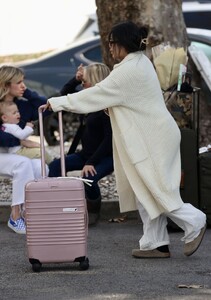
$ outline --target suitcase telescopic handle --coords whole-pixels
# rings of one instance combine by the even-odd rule
[[[44,135],[43,124],[43,112],[45,108],[45,105],[43,105],[38,108],[39,122],[40,137],[41,151],[41,165],[42,177],[44,178],[46,177],[46,173],[45,154]],[[60,149],[61,167],[61,173],[62,177],[66,177],[65,164],[64,146],[63,131],[62,112],[63,111],[59,111],[58,113],[59,129],[60,145]]]

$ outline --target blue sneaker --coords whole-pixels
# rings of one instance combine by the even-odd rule
[[[24,221],[23,218],[20,218],[15,221],[14,221],[11,216],[10,219],[8,221],[8,227],[17,233],[22,234],[26,234],[26,226]]]

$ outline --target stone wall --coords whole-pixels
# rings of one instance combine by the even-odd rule
[[[0,206],[9,205],[11,205],[12,197],[12,178],[4,176],[0,176]]]
[[[116,184],[114,174],[110,174],[112,175],[107,176],[100,181],[99,184],[100,187],[103,200],[105,200],[118,201],[118,197],[116,189]],[[0,198],[0,206],[11,205],[12,197],[12,178],[1,176],[0,177],[0,191],[1,189]]]

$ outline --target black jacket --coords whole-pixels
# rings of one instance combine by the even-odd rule
[[[108,115],[106,115],[104,111],[96,111],[98,112],[90,113],[85,116],[85,124],[86,124],[81,136],[82,150],[78,152],[86,159],[86,165],[96,165],[102,159],[108,156],[112,156],[112,131],[111,126],[110,119]],[[68,82],[64,86],[61,91],[61,95],[65,95],[77,92],[77,88],[81,82],[76,80],[75,76]]]

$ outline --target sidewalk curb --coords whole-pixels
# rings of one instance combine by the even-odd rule
[[[101,209],[101,219],[104,220],[108,220],[113,218],[117,218],[121,217],[126,216],[127,219],[137,219],[139,218],[139,214],[138,211],[133,211],[122,213],[120,213],[119,205],[119,201],[118,200],[110,201],[112,200],[106,201],[108,200],[102,200]]]
[[[109,200],[102,200],[101,209],[100,219],[103,220],[107,220],[115,218],[119,218],[122,216],[126,216],[128,220],[129,219],[138,219],[139,217],[138,211],[133,211],[124,213],[120,213],[119,205],[119,201],[115,200],[113,201]],[[11,212],[11,208],[10,205],[0,206],[0,223],[7,223],[8,220]]]
[[[11,208],[8,204],[7,206],[0,206],[0,223],[7,223],[8,220],[11,212]]]

